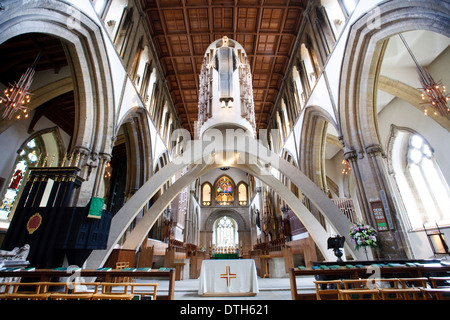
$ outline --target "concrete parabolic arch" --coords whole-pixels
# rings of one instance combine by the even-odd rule
[[[113,218],[106,250],[93,250],[86,263],[86,268],[97,268],[103,265],[116,244],[131,222],[150,199],[173,175],[190,165],[191,170],[175,182],[150,208],[136,226],[129,238],[131,240],[126,244],[127,248],[136,250],[148,232],[163,210],[178,193],[190,183],[208,171],[221,166],[225,163],[239,168],[250,173],[272,187],[285,200],[305,226],[321,252],[327,260],[335,259],[334,255],[327,249],[325,240],[330,236],[317,220],[294,194],[277,179],[273,175],[267,168],[278,170],[288,177],[319,210],[338,233],[342,235],[347,234],[352,224],[332,201],[306,176],[299,170],[254,139],[244,135],[236,134],[233,138],[233,144],[225,143],[219,138],[212,141],[193,140],[186,144],[183,154],[177,157],[154,175],[129,199]],[[356,258],[361,258],[359,252],[355,252],[346,243],[346,250]],[[229,156],[234,157],[235,164],[230,163]]]

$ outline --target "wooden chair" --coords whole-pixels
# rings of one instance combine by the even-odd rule
[[[427,278],[404,278],[400,279],[391,279],[395,281],[395,285],[390,288],[378,288],[380,292],[380,296],[382,300],[416,300],[420,299],[421,293],[420,286],[421,288],[424,284],[426,288]],[[418,283],[420,287],[416,287]],[[384,280],[389,281],[388,278]]]
[[[30,300],[46,300],[50,297],[50,293],[41,292],[41,282],[32,282],[28,283],[18,282],[16,283],[10,283],[9,285],[12,289],[12,293],[6,293],[5,300],[19,300],[23,299]],[[29,290],[22,290],[27,289]]]
[[[430,277],[432,288],[427,288],[421,289],[424,295],[424,299],[427,300],[450,300],[450,285],[448,281],[450,281],[450,277]]]
[[[376,287],[374,283],[374,279],[350,279],[346,280],[342,280],[344,285],[344,289],[339,289],[339,299],[342,300],[379,300],[380,296],[379,295],[379,291]]]
[[[97,293],[93,294],[91,299],[94,300],[130,300],[135,296],[132,294],[127,294],[128,288],[129,285],[130,287],[130,283],[118,283],[102,282],[101,284],[100,282],[101,289],[101,293]],[[119,287],[119,291],[114,291],[112,290]]]
[[[6,283],[0,283],[0,300],[6,300],[7,298],[7,294],[8,294],[11,287],[9,282],[4,282]]]
[[[51,292],[50,299],[55,300],[91,300],[93,295],[97,293],[99,283],[70,282],[62,283],[60,284],[64,286],[63,292]],[[80,286],[94,286],[94,292],[81,291]]]
[[[156,300],[156,298],[158,283],[130,283],[131,290],[131,294],[135,295],[133,296],[139,295],[140,299],[140,300],[144,300],[145,296],[151,296],[152,300]],[[143,290],[135,291],[136,286],[141,288],[144,287],[144,289],[148,289],[149,290],[141,291]],[[150,287],[154,288],[150,292]]]
[[[134,278],[130,277],[115,277],[114,280],[114,282],[119,283],[127,283],[134,282],[135,280]],[[116,269],[121,270],[126,269],[124,268],[129,268],[129,262],[127,261],[125,262],[116,262]]]
[[[339,299],[339,293],[340,285],[342,284],[341,280],[330,280],[328,281],[325,280],[321,281],[312,281],[315,283],[317,300],[326,300]]]
[[[430,277],[429,279],[431,283],[432,288],[450,288],[450,277]]]

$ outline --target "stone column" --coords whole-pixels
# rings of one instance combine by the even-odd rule
[[[407,259],[406,252],[407,248],[396,206],[393,202],[391,189],[387,183],[387,173],[384,169],[383,157],[385,156],[380,145],[367,146],[364,151],[348,150],[344,150],[344,157],[350,163],[357,185],[357,193],[364,220],[377,230],[379,248],[373,252],[375,258],[380,259]],[[374,213],[374,209],[377,205],[384,212],[386,227],[377,224],[381,222]]]

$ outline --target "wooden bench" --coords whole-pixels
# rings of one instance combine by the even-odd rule
[[[114,282],[114,279],[118,277],[144,278],[168,278],[169,282],[168,293],[167,295],[156,295],[157,300],[174,300],[175,280],[175,271],[173,268],[166,271],[153,270],[149,271],[142,271],[138,270],[134,271],[116,270],[104,271],[84,269],[78,270],[69,270],[37,269],[33,271],[18,270],[20,271],[0,271],[0,278],[16,277],[32,279],[35,282],[51,282],[52,279],[57,278],[67,278],[71,276],[76,272],[78,277],[93,278],[100,282]],[[5,284],[0,284],[0,286]]]
[[[144,300],[146,296],[151,296],[152,300],[156,300],[158,283],[130,283],[131,291],[131,293],[135,295],[139,295],[140,299],[140,300]],[[136,292],[136,287],[143,288],[149,288],[149,287],[153,288],[152,290],[148,290],[142,291],[143,290],[137,291]]]
[[[93,295],[93,294],[97,293],[99,283],[95,282],[90,283],[82,282],[43,282],[49,288],[55,287],[59,287],[63,286],[63,291],[60,292],[56,291],[52,291],[49,289],[46,291],[50,293],[50,300],[91,300]],[[81,287],[86,286],[94,286],[93,292],[81,290]]]
[[[354,299],[361,300],[380,300],[380,295],[379,291],[371,280],[365,279],[347,279],[342,281],[344,285],[344,289],[339,289],[339,300],[350,300]]]
[[[423,293],[426,300],[450,300],[450,277],[429,277],[430,280],[432,288],[425,288],[421,289]],[[445,283],[445,285],[442,284]]]
[[[369,278],[373,274],[375,267],[368,265],[357,265],[347,266],[343,265],[334,267],[328,266],[309,268],[290,268],[289,272],[291,291],[291,296],[293,300],[312,299],[317,295],[312,296],[307,294],[299,294],[298,291],[296,281],[296,277],[301,276],[314,276],[319,281],[326,281],[346,279],[352,279]],[[450,266],[446,265],[434,264],[426,264],[418,266],[414,266],[400,265],[396,264],[391,266],[381,267],[378,268],[379,273],[377,276],[380,278],[399,278],[398,275],[404,275],[400,278],[421,278],[437,274],[444,274],[450,272]],[[440,290],[435,293],[445,293],[445,290]]]
[[[2,294],[4,300],[46,300],[50,297],[50,293],[44,292],[43,288],[42,290],[43,284],[40,282],[12,282],[10,283],[6,283],[4,284],[6,288],[5,293]]]
[[[101,292],[93,293],[91,300],[133,300],[134,294],[127,293],[130,283],[119,283],[115,282],[113,283],[107,282],[103,282],[98,285],[101,287]],[[119,291],[112,291],[118,287]]]
[[[315,285],[316,289],[316,294],[317,300],[322,300],[339,299],[339,290],[342,283],[342,281],[340,280],[330,280],[328,281],[325,280],[321,281],[313,281]]]

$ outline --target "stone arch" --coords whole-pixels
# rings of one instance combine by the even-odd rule
[[[77,116],[73,143],[73,147],[81,147],[97,153],[110,153],[112,148],[112,142],[104,137],[111,137],[114,126],[114,101],[109,62],[100,27],[90,18],[81,12],[75,12],[73,7],[62,2],[51,1],[46,3],[31,2],[25,7],[9,7],[7,15],[3,15],[0,21],[0,44],[18,35],[35,32],[44,33],[60,39],[66,44],[67,56],[72,73],[74,87]]]
[[[299,160],[301,170],[324,191],[326,188],[326,177],[324,159],[323,155],[324,155],[327,136],[327,128],[330,123],[333,127],[337,129],[337,124],[329,114],[321,108],[317,106],[308,106],[305,110],[302,127],[300,150],[300,154],[305,155]]]
[[[225,216],[225,215],[230,217],[235,220],[238,226],[238,230],[241,231],[249,231],[249,227],[245,221],[242,217],[236,210],[230,209],[224,209],[220,208],[212,212],[211,213],[205,221],[203,225],[203,229],[209,231],[213,229],[213,225],[216,220],[221,217]]]
[[[117,126],[117,131],[119,131],[122,126],[125,134],[125,142],[127,150],[127,193],[133,193],[139,189],[141,185],[151,177],[153,173],[153,163],[151,135],[149,119],[147,110],[141,107],[136,107],[129,109]]]
[[[421,29],[436,32],[450,37],[450,3],[439,1],[418,0],[412,2],[392,1],[382,3],[377,7],[379,11],[378,24],[376,28],[366,22],[373,20],[373,12],[369,12],[358,19],[351,27],[345,49],[347,53],[344,57],[341,71],[339,97],[339,121],[346,148],[357,150],[364,150],[368,147],[380,144],[377,125],[376,114],[375,96],[385,43],[391,36],[404,32]]]

